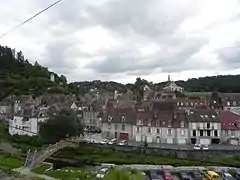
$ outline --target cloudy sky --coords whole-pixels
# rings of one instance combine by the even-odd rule
[[[18,29],[0,39],[0,44],[9,46],[23,51],[24,55],[32,62],[37,61],[57,73],[66,75],[69,81],[78,81],[98,79],[103,80],[113,80],[121,82],[133,82],[138,76],[154,82],[167,80],[167,75],[171,74],[172,80],[185,79],[202,76],[222,74],[235,74],[240,73],[240,47],[240,4],[238,0],[130,0],[63,0],[62,2]],[[2,34],[51,4],[54,0],[8,0],[1,3],[0,20],[0,34]]]

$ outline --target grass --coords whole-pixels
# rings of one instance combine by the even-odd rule
[[[73,149],[69,148],[56,153],[54,156],[59,158],[72,159],[78,161],[83,161],[91,163],[104,163],[125,164],[160,164],[164,165],[183,166],[206,166],[217,165],[213,163],[205,163],[198,161],[194,161],[188,160],[178,159],[174,157],[165,157],[157,155],[150,155],[142,154],[138,152],[125,152],[115,151],[111,149],[107,148],[91,146],[91,145],[82,144],[79,148],[75,149]]]
[[[7,155],[0,155],[0,166],[2,167],[6,167],[11,169],[18,168],[22,166],[23,166],[24,162],[21,158],[13,156]]]
[[[82,169],[70,167],[66,167],[68,168],[64,168],[57,170],[46,172],[45,174],[51,177],[64,180],[74,180],[72,179],[76,180],[77,178],[87,180],[94,180],[94,174],[88,171]]]
[[[240,164],[240,156],[226,157],[218,156],[220,157],[212,158],[211,161],[214,162],[219,163],[223,163],[230,164],[234,166],[235,164],[235,166],[239,166]]]
[[[40,166],[33,169],[32,172],[36,173],[37,174],[44,174],[46,171],[47,170],[52,167],[50,166],[52,165],[46,164],[41,164]]]

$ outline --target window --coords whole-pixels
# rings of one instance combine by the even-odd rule
[[[125,126],[126,125],[122,124],[122,131],[125,131]]]
[[[170,129],[168,129],[168,135],[171,135],[172,134],[172,130]]]
[[[185,134],[185,130],[180,130],[180,134],[183,135]]]
[[[122,116],[121,120],[123,121],[121,122],[125,122],[125,116]]]
[[[171,120],[169,120],[168,123],[168,127],[171,127]]]
[[[148,121],[148,126],[151,126],[151,121]]]
[[[108,121],[111,122],[112,118],[111,116],[108,116]]]
[[[210,127],[210,123],[207,123],[207,129],[211,128]]]
[[[193,136],[196,136],[196,130],[193,130]]]
[[[93,124],[97,123],[96,122],[95,118],[94,120],[93,118]]]
[[[111,129],[111,124],[109,122],[108,127],[108,129]]]
[[[140,128],[138,126],[137,128],[137,132],[140,132]]]
[[[203,130],[200,130],[200,136],[203,136]]]
[[[143,125],[143,121],[139,119],[138,118],[137,125]]]
[[[233,130],[231,130],[231,136],[235,136],[235,131]]]
[[[214,136],[217,137],[218,135],[218,131],[216,129],[214,132]]]
[[[92,119],[90,119],[90,124],[92,124]]]
[[[151,133],[151,128],[148,128],[148,133]]]
[[[118,130],[118,124],[115,124],[115,130]]]
[[[180,123],[181,128],[184,128],[184,122],[182,120]]]
[[[160,132],[160,131],[157,127],[157,134],[161,133]]]
[[[160,122],[158,120],[156,123],[157,128],[158,127],[160,126]]]
[[[211,136],[211,130],[207,130],[207,136]]]

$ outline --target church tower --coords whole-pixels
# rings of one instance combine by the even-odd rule
[[[168,82],[171,82],[170,75],[168,73]]]

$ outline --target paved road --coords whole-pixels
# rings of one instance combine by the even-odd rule
[[[169,144],[165,144],[149,143],[148,146],[151,147],[163,148],[176,149],[193,149],[194,146],[192,145],[183,145]],[[211,150],[240,150],[240,146],[222,145],[210,145],[209,148]],[[95,143],[99,143],[104,139],[101,136],[101,134],[92,134],[84,136],[86,137],[85,140],[93,142],[94,141]],[[131,146],[141,146],[142,142],[129,141],[128,144]]]

